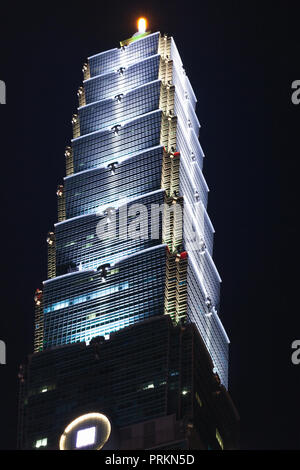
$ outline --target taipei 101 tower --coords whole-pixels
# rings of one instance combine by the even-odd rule
[[[238,447],[239,416],[228,393],[228,355],[229,341],[220,312],[220,277],[213,260],[213,243],[214,229],[207,212],[208,187],[202,172],[204,155],[198,139],[200,125],[195,112],[197,100],[185,71],[173,37],[147,31],[147,21],[142,17],[138,21],[138,32],[115,48],[89,57],[83,67],[83,82],[78,91],[78,108],[72,118],[73,136],[65,151],[66,175],[57,187],[58,219],[47,235],[48,276],[35,292],[35,324],[34,351],[19,369],[20,387],[18,445],[20,449],[105,450],[199,449],[208,450],[234,449]]]

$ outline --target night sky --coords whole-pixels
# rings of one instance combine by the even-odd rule
[[[300,106],[293,105],[291,99],[291,83],[300,78],[300,37],[299,32],[300,4],[292,1],[174,1],[84,2],[70,6],[41,3],[32,7],[27,2],[20,6],[11,2],[1,6],[1,42],[0,79],[5,81],[7,89],[7,105],[0,106],[1,196],[1,297],[0,338],[7,344],[7,365],[0,365],[0,449],[16,449],[18,384],[18,366],[33,349],[34,292],[46,277],[46,234],[56,220],[56,188],[65,174],[64,147],[70,143],[72,114],[77,108],[77,90],[82,81],[82,65],[89,55],[119,46],[119,42],[135,33],[135,21],[140,16],[147,16],[151,32],[160,31],[174,36],[181,58],[198,100],[197,113],[201,124],[200,141],[205,154],[204,175],[210,189],[208,212],[215,228],[214,259],[222,279],[221,318],[231,341],[229,390],[241,417],[241,449],[300,449],[299,409],[300,367],[291,363],[291,343],[300,337],[298,296],[299,288],[297,262],[299,238],[296,228],[299,211],[296,201],[299,185],[298,174]]]

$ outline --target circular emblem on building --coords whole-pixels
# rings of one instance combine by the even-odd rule
[[[94,412],[82,415],[75,419],[66,427],[60,438],[59,446],[60,450],[100,450],[109,439],[111,432],[111,424],[108,418],[103,414]]]

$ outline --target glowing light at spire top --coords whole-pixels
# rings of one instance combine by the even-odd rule
[[[147,20],[144,18],[139,18],[137,22],[138,30],[139,33],[141,34],[146,32],[147,24]]]

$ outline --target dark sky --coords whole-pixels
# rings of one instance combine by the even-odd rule
[[[291,342],[300,337],[297,258],[299,241],[296,225],[299,211],[296,202],[299,185],[298,171],[300,107],[291,103],[291,83],[300,77],[300,38],[299,31],[300,5],[291,1],[174,1],[87,2],[67,6],[44,2],[32,8],[27,1],[22,7],[10,1],[1,6],[1,46],[0,77],[7,85],[7,105],[0,106],[1,134],[1,297],[0,338],[7,344],[7,365],[0,367],[0,448],[13,450],[16,446],[17,399],[17,367],[32,350],[34,305],[33,292],[46,277],[46,234],[56,220],[56,187],[64,176],[64,149],[71,139],[71,117],[77,106],[76,92],[82,80],[82,65],[87,56],[118,46],[118,41],[131,36],[135,30],[135,21],[138,16],[147,16],[151,30],[173,35],[198,100],[197,113],[201,124],[200,141],[205,153],[204,174],[210,188],[208,211],[216,230],[214,258],[222,279],[221,317],[231,340],[230,363],[230,392],[241,417],[241,449],[300,449],[299,407],[300,367],[291,364]]]

